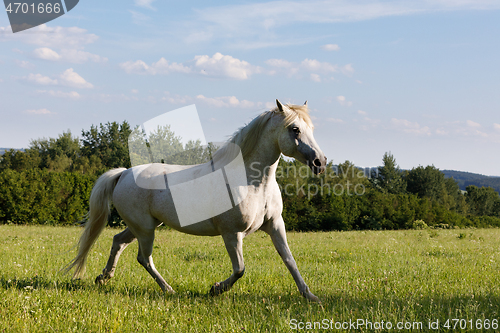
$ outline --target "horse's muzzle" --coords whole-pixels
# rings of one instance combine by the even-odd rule
[[[326,169],[327,159],[324,155],[322,159],[317,157],[310,163],[310,167],[314,174],[318,175],[319,174],[323,173]]]

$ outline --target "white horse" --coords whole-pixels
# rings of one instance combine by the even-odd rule
[[[79,278],[84,274],[87,255],[90,249],[106,225],[109,213],[109,205],[111,200],[127,226],[125,230],[114,236],[110,256],[102,274],[96,278],[96,283],[103,284],[113,277],[120,254],[135,239],[139,241],[138,261],[150,274],[164,291],[174,293],[173,289],[163,278],[155,268],[152,257],[153,244],[156,227],[163,223],[179,231],[193,235],[210,236],[221,235],[223,239],[232,263],[233,272],[230,277],[212,287],[209,293],[216,295],[229,290],[238,279],[242,277],[245,269],[242,248],[243,238],[257,230],[262,230],[270,235],[275,247],[294,279],[300,292],[306,299],[319,302],[318,297],[311,293],[298,270],[296,263],[288,247],[282,213],[283,204],[280,190],[275,177],[278,162],[281,154],[294,158],[308,165],[316,175],[325,170],[327,159],[313,138],[313,128],[307,105],[283,105],[277,100],[277,107],[258,116],[246,126],[237,131],[228,142],[240,146],[246,171],[247,181],[245,188],[246,195],[242,201],[224,213],[193,224],[182,226],[176,213],[173,197],[168,185],[163,190],[142,188],[136,184],[133,169],[117,168],[104,173],[97,181],[91,193],[87,223],[78,244],[78,254],[66,269],[75,268],[74,277]],[[220,157],[227,153],[227,148],[223,147],[215,153],[212,161],[204,164],[188,166],[158,164],[160,176],[180,171],[195,178],[201,174],[208,174],[218,168],[216,156]]]

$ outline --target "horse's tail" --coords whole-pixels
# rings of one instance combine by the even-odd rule
[[[73,278],[79,278],[84,275],[87,256],[92,246],[105,227],[107,223],[110,210],[110,204],[113,192],[117,182],[122,173],[127,169],[124,168],[117,168],[108,171],[99,177],[92,190],[89,203],[89,211],[87,214],[88,219],[85,224],[85,228],[78,242],[78,254],[66,268],[66,272],[75,267]]]

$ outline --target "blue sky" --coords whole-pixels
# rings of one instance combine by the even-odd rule
[[[359,166],[375,166],[380,164],[384,152],[391,151],[401,167],[407,169],[421,165],[434,165],[441,169],[452,169],[500,176],[500,37],[500,2],[487,0],[385,1],[282,1],[262,2],[224,1],[198,1],[184,2],[140,0],[114,1],[82,0],[71,12],[42,26],[12,35],[6,13],[0,15],[0,147],[27,147],[31,139],[54,137],[68,129],[76,136],[93,124],[126,120],[135,126],[168,111],[195,103],[208,141],[221,141],[261,112],[274,106],[275,99],[298,104],[308,101],[315,126],[315,138],[330,161],[337,163],[349,160]]]

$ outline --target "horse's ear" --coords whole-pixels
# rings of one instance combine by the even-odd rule
[[[304,106],[307,106],[307,99],[304,103]]]
[[[280,112],[283,112],[283,106],[279,100],[277,99],[276,98],[276,103],[278,108]]]

